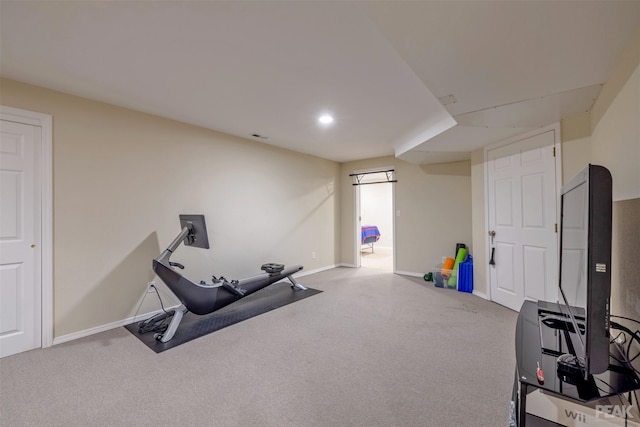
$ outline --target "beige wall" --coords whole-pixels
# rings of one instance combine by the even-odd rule
[[[613,208],[612,253],[612,263],[611,270],[612,274],[611,309],[612,314],[640,320],[640,266],[637,255],[640,244],[640,198],[614,201]],[[637,326],[619,319],[613,319],[631,328]],[[631,352],[632,355],[640,351],[640,344],[636,343],[636,350]],[[640,360],[636,360],[635,367],[640,370]]]
[[[636,65],[635,70],[621,88],[618,94],[598,122],[597,126],[593,129],[591,154],[593,162],[604,165],[611,171],[614,182],[613,194],[614,200],[626,200],[640,197],[640,144],[640,65]]]
[[[561,121],[561,140],[562,162],[562,182],[563,184],[573,177],[589,164],[591,160],[591,136],[590,113],[587,112]]]
[[[53,115],[54,223],[54,338],[123,320],[159,307],[151,294],[141,303],[148,281],[154,279],[150,261],[173,240],[180,230],[178,218],[179,213],[205,213],[212,248],[207,250],[180,247],[173,259],[187,265],[186,275],[194,280],[209,280],[212,274],[238,278],[259,272],[262,263],[304,264],[306,271],[339,264],[339,164],[153,116],[8,80],[1,79],[0,104]]]
[[[395,212],[400,211],[400,216],[395,216],[396,246],[396,272],[423,275],[440,262],[443,256],[454,256],[456,243],[461,242],[471,246],[471,169],[469,161],[432,165],[419,166],[391,157],[378,158],[341,164],[341,178],[343,191],[341,198],[341,221],[342,225],[341,240],[343,262],[349,265],[355,264],[354,233],[354,191],[349,174],[357,170],[392,166],[396,169],[395,200]]]
[[[472,152],[471,159],[472,201],[472,252],[474,259],[474,293],[489,298],[487,278],[487,267],[489,260],[488,255],[487,226],[485,198],[485,153],[483,148]]]
[[[373,225],[377,226],[380,232],[380,240],[375,244],[375,248],[382,247],[389,248],[393,248],[393,189],[391,184],[386,183],[371,185],[364,185],[360,186],[361,213],[361,225]]]
[[[613,178],[613,230],[612,253],[612,295],[611,312],[615,314],[640,319],[640,266],[637,255],[640,243],[640,28],[639,26],[617,66],[603,88],[603,92],[593,108],[592,121],[591,155],[593,163],[605,165],[611,171]],[[635,367],[640,368],[640,362]]]

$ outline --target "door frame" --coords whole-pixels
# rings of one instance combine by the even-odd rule
[[[53,343],[53,171],[52,140],[52,119],[51,115],[0,105],[0,119],[7,121],[36,126],[41,128],[41,160],[39,165],[41,177],[41,252],[41,316],[41,348],[51,347]]]
[[[361,202],[360,185],[352,185],[354,189],[353,195],[354,199],[354,215],[353,219],[354,229],[354,264],[355,268],[361,268],[361,232],[359,226],[361,222]],[[392,239],[392,272],[396,274],[396,218],[397,214],[396,207],[396,182],[382,182],[377,185],[392,184],[391,197],[391,203]],[[394,175],[397,172],[394,166],[387,166],[389,167],[361,169],[353,171],[352,174],[377,172],[383,170],[393,170]]]
[[[484,147],[484,213],[485,217],[484,232],[484,246],[487,262],[489,259],[491,249],[489,235],[490,228],[489,219],[489,192],[488,155],[490,151],[512,144],[516,144],[520,141],[551,131],[555,132],[554,133],[555,163],[556,173],[556,222],[559,223],[560,211],[559,194],[560,196],[563,181],[562,172],[561,128],[559,122],[527,132]],[[490,269],[486,267],[485,278],[487,286],[487,299],[493,302],[490,275]],[[557,248],[559,252],[559,236],[557,239]]]
[[[358,238],[358,234],[359,226],[361,222],[361,209],[360,190],[360,186],[356,185],[354,188],[354,247],[354,260],[355,268],[361,268],[361,239]]]

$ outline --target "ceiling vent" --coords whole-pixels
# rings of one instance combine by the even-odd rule
[[[445,106],[456,103],[456,98],[454,97],[455,96],[451,94],[449,95],[438,98],[440,102],[443,106]]]

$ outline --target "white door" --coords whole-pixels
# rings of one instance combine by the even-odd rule
[[[494,250],[494,264],[488,266],[492,301],[518,311],[525,299],[557,301],[558,238],[557,229],[557,190],[555,148],[555,129],[545,132],[488,152],[488,186],[489,230],[496,233],[492,241],[489,236],[489,257]]]
[[[41,347],[41,283],[41,194],[40,169],[37,165],[41,154],[41,127],[1,120],[0,128],[0,357]]]

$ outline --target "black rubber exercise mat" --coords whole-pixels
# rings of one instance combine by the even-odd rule
[[[310,288],[306,290],[296,290],[292,288],[289,282],[280,282],[262,289],[223,308],[207,315],[199,316],[189,312],[185,314],[173,338],[166,343],[155,340],[153,332],[141,334],[138,331],[138,321],[124,327],[137,337],[152,350],[159,353],[221,329],[267,312],[304,299],[322,292],[322,291]]]

